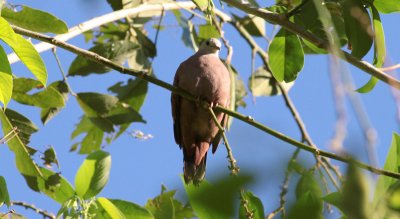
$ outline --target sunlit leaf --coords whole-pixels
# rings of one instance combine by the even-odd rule
[[[235,15],[232,15],[236,18],[235,19],[239,21],[240,25],[241,25],[246,29],[248,33],[254,36],[264,36],[266,31],[265,27],[266,23],[265,20],[259,17],[253,15],[249,15],[242,18],[239,17]]]
[[[4,204],[6,204],[8,208],[9,207],[11,206],[10,199],[7,187],[7,184],[4,177],[2,176],[0,176],[0,207]]]
[[[373,3],[373,4],[378,10],[379,11],[383,13],[388,13],[399,12],[400,10],[400,2],[397,0],[374,0]]]
[[[243,198],[245,199],[248,210],[253,214],[253,219],[264,219],[265,217],[264,212],[264,208],[262,203],[260,199],[253,194],[252,192],[248,191],[243,193]],[[239,219],[247,219],[246,211],[243,205],[244,204],[240,204],[239,211]]]
[[[148,82],[142,79],[138,78],[134,79],[130,79],[125,83],[127,84],[123,84],[123,82],[119,82],[116,84],[108,88],[108,90],[116,94],[117,94],[118,99],[123,102],[128,103],[132,108],[138,112],[140,111],[141,106],[142,106],[147,95],[148,87]]]
[[[122,200],[113,199],[109,199],[125,216],[127,218],[146,219],[153,219],[154,217],[147,209],[134,203]]]
[[[277,82],[270,72],[264,67],[260,67],[249,77],[248,82],[248,86],[254,97],[255,96],[267,96],[280,95],[281,91],[278,86]],[[281,82],[282,87],[288,91],[294,84],[294,82],[284,83],[286,82]]]
[[[147,210],[149,210],[156,219],[161,218],[159,219],[175,218],[175,214],[173,200],[173,195],[174,197],[176,190],[171,190],[173,191],[164,192],[158,196],[153,199],[148,200],[148,201],[145,206]]]
[[[220,38],[221,37],[219,32],[215,26],[211,24],[207,24],[203,25],[200,25],[199,28],[199,32],[198,37],[201,39],[218,38]]]
[[[9,148],[15,155],[15,160],[18,171],[25,177],[36,177],[42,175],[36,164],[31,158],[29,153],[23,142],[18,135],[13,136],[7,143]],[[12,128],[20,123],[15,124],[15,119],[20,120],[22,115],[16,113],[15,111],[10,111],[10,109],[5,110],[7,111],[0,110],[0,117],[2,128],[3,133],[9,133],[14,129]],[[21,124],[21,129],[27,124]],[[23,121],[27,122],[25,119]],[[10,113],[11,112],[11,116]]]
[[[124,219],[126,218],[124,214],[109,200],[108,199],[103,197],[100,197],[96,199],[99,204],[105,211],[111,219]]]
[[[63,100],[63,101],[65,105],[68,100],[68,97],[69,89],[67,84],[63,81],[58,81],[54,82],[47,87],[52,88],[53,88],[60,93]],[[56,115],[61,111],[62,107],[52,107],[48,108],[42,108],[40,114],[42,123],[45,124]]]
[[[0,87],[0,100],[4,105],[6,107],[11,98],[12,94],[13,86],[13,82],[11,68],[8,60],[7,55],[2,47],[0,45],[0,82],[1,80]]]
[[[296,79],[299,73],[303,67],[304,61],[304,55],[302,47],[298,36],[282,28],[275,36],[270,45],[268,50],[270,67],[274,78],[280,82],[284,81],[286,82],[290,82]]]
[[[50,13],[28,7],[28,6],[23,5],[18,7],[19,11],[15,11],[6,7],[1,10],[1,16],[11,23],[17,26],[30,30],[37,32],[41,32],[45,33],[49,32],[59,34],[68,32],[68,28],[66,24],[61,20]]]
[[[18,135],[23,144],[28,144],[30,141],[30,135],[38,131],[38,127],[31,121],[23,115],[11,109],[6,109],[4,113],[7,116],[8,120],[12,126],[13,127],[17,127],[18,131]]]
[[[39,190],[40,191],[59,203],[63,203],[75,195],[75,193],[74,189],[68,181],[63,177],[57,173],[54,172],[45,168],[40,168],[40,169],[43,174],[44,178],[40,177],[37,177],[37,182]]]
[[[87,156],[87,157],[82,164],[79,169],[75,177],[75,183],[76,191],[78,196],[84,199],[88,199],[97,195],[104,187],[107,184],[111,167],[111,157],[109,153],[100,150],[94,152]]]

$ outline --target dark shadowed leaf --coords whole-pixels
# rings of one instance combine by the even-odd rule
[[[201,219],[206,218],[229,218],[233,217],[234,211],[234,203],[235,197],[238,197],[239,189],[246,183],[250,182],[251,178],[243,176],[237,177],[231,177],[224,179],[220,180],[214,184],[210,184],[206,181],[204,181],[198,186],[191,184],[185,184],[182,176],[182,180],[187,194],[189,198],[190,203],[197,216]]]
[[[138,48],[138,45],[126,40],[117,40],[119,41],[114,41],[100,44],[96,45],[89,50],[101,56],[111,60],[119,64],[123,64],[131,52]],[[111,71],[111,69],[103,65],[99,64],[84,57],[79,56],[74,59],[68,71],[68,76],[74,76],[78,75],[81,76],[86,76],[92,73],[102,74]]]
[[[267,96],[280,95],[281,91],[278,86],[277,82],[270,72],[264,67],[260,67],[249,77],[248,82],[248,86],[254,97],[255,96]],[[282,86],[288,91],[294,84],[294,82],[284,83],[286,82],[281,82]]]
[[[129,79],[126,84],[123,84],[123,82],[119,82],[111,87],[108,88],[108,90],[116,94],[117,94],[118,99],[123,102],[128,103],[132,108],[138,112],[139,112],[141,107],[143,104],[147,94],[148,86],[148,82],[139,78],[135,78],[137,79]]]
[[[388,171],[399,172],[400,168],[400,137],[397,133],[393,133],[391,145],[387,154],[385,163],[383,167],[383,169]],[[390,177],[385,176],[381,175],[378,179],[375,189],[373,201],[373,205],[375,206],[384,198],[388,191],[390,187],[394,185],[397,181],[397,180]]]
[[[154,58],[157,54],[156,48],[154,44],[140,29],[136,28],[135,27],[135,31],[137,35],[136,37],[140,46],[143,51],[145,56],[148,57]]]
[[[372,5],[371,4],[370,9],[373,18],[374,40],[374,59],[373,63],[377,68],[381,68],[383,65],[386,57],[386,53],[385,38],[384,31],[380,17],[379,13],[376,8]],[[365,85],[358,89],[356,90],[361,93],[366,93],[371,91],[375,86],[379,80],[371,75],[371,79]]]
[[[11,203],[10,204],[10,199],[6,182],[4,177],[2,176],[0,176],[0,207],[4,204],[6,204],[8,208],[10,207]]]
[[[344,184],[343,183],[342,208],[343,212],[350,218],[366,219],[369,218],[369,211],[368,204],[369,206],[368,200],[369,202],[368,185],[367,180],[362,173],[359,168],[352,163],[350,163],[347,170],[346,177]]]
[[[75,182],[76,192],[78,196],[84,199],[88,199],[93,197],[97,195],[104,187],[107,184],[111,167],[111,157],[109,153],[100,150],[94,152],[87,156],[87,157],[82,164],[79,169],[75,177]]]
[[[321,197],[322,193],[321,189],[318,183],[315,179],[312,172],[310,171],[304,173],[297,184],[296,189],[296,200],[295,204],[291,208],[288,215],[288,219],[303,218],[311,218],[320,219],[324,218],[323,215],[323,202]]]
[[[107,1],[110,5],[114,11],[119,10],[123,8],[122,1],[123,0],[107,0]]]
[[[275,36],[270,45],[268,50],[270,67],[274,78],[280,82],[284,81],[286,82],[290,82],[296,79],[299,73],[303,67],[304,61],[304,55],[302,47],[298,36],[282,28]]]
[[[71,135],[71,139],[73,139],[82,134],[87,133],[84,137],[81,142],[76,143],[72,146],[70,150],[75,151],[80,145],[80,149],[79,153],[83,154],[87,154],[100,149],[101,144],[103,140],[104,132],[94,124],[93,123],[87,116],[82,116],[81,120],[74,130]]]
[[[47,32],[59,34],[68,32],[68,27],[64,22],[53,15],[47,12],[31,8],[27,6],[23,5],[18,7],[19,11],[15,11],[6,7],[1,10],[1,15],[9,22],[15,25],[32,31],[39,32],[47,33]]]
[[[85,93],[78,93],[77,95],[77,99],[81,107],[84,111],[86,115],[90,116],[105,115],[109,113],[112,109],[118,102],[118,98],[113,96],[104,94],[89,92]]]
[[[343,17],[345,21],[345,28],[346,32],[349,42],[349,46],[351,49],[351,54],[360,59],[361,59],[367,54],[370,49],[372,45],[373,39],[372,41],[373,36],[372,27],[369,15],[367,11],[364,7],[361,1],[357,0],[345,0],[342,4],[342,11]]]
[[[253,219],[264,219],[265,217],[264,212],[264,208],[262,203],[261,200],[252,193],[249,191],[243,193],[243,197],[246,201],[246,204],[248,208],[253,214]],[[247,219],[246,211],[242,203],[239,208],[239,219]]]
[[[4,113],[7,117],[12,127],[17,127],[18,129],[18,135],[23,144],[28,144],[30,141],[30,135],[38,131],[38,129],[36,125],[31,121],[27,118],[21,114],[15,111],[10,109],[6,109]]]
[[[53,163],[57,165],[58,168],[60,168],[59,165],[56,153],[53,147],[51,145],[44,153],[42,159],[44,161],[44,165],[48,167],[51,167]]]

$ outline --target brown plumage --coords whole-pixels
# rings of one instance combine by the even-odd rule
[[[184,178],[186,183],[192,182],[197,185],[204,177],[205,173],[207,152],[211,144],[213,154],[215,152],[221,138],[218,128],[215,124],[209,111],[196,103],[185,99],[176,94],[172,94],[171,99],[172,111],[174,126],[174,136],[177,143],[183,151],[184,163]],[[229,107],[230,95],[230,74],[223,63],[219,60],[218,53],[221,47],[221,43],[216,39],[212,38],[203,42],[200,47],[199,51],[180,64],[174,79],[174,85],[181,88],[196,97],[213,105],[219,105],[225,107]],[[216,114],[218,121],[225,125],[227,117],[223,113]]]

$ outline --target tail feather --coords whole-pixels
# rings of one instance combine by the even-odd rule
[[[197,165],[193,162],[189,161],[184,161],[184,179],[186,184],[193,182],[193,184],[197,185],[203,180],[205,176],[206,166],[207,152],[201,161],[200,161],[199,165]]]

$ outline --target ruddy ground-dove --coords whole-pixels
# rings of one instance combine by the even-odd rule
[[[212,146],[212,152],[215,152],[221,138],[221,134],[208,109],[203,107],[197,102],[190,101],[176,94],[172,94],[171,99],[174,133],[176,143],[183,149],[184,169],[184,178],[186,183],[193,182],[195,185],[201,182],[205,175],[207,152],[211,144]],[[230,73],[218,57],[221,46],[219,39],[211,38],[202,43],[197,53],[182,62],[176,72],[174,80],[174,85],[188,92],[201,101],[206,101],[212,106],[219,105],[225,107],[229,107],[230,97]],[[226,124],[227,118],[224,113],[216,113],[217,120],[224,126]]]

